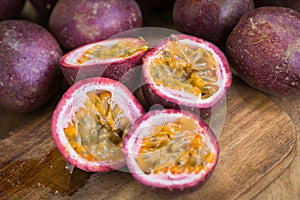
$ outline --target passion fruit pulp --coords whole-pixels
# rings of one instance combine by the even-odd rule
[[[222,99],[231,84],[231,71],[227,60],[224,54],[213,44],[198,38],[192,36],[181,34],[174,34],[166,38],[154,48],[147,52],[143,59],[143,75],[145,83],[143,87],[143,91],[145,98],[150,105],[159,104],[167,108],[172,108],[180,106],[192,109],[199,108],[210,108]]]
[[[148,49],[147,43],[141,38],[113,38],[94,43],[89,44],[79,47],[72,51],[64,55],[60,60],[60,64],[64,75],[69,84],[72,84],[76,81],[86,78],[100,76],[109,78],[120,81],[128,86],[133,84],[129,81],[135,80],[138,77],[132,77],[135,73],[129,73],[135,71],[135,67],[139,66],[141,64],[141,60],[143,56]]]
[[[143,184],[152,188],[156,188],[156,191],[162,192],[173,191],[191,191],[204,183],[212,173],[217,163],[219,152],[219,147],[215,135],[204,121],[188,111],[180,111],[172,109],[156,110],[148,112],[136,120],[136,122],[130,127],[129,131],[124,140],[122,149],[129,171],[132,173],[133,177]]]
[[[121,149],[123,137],[127,132],[131,124],[140,116],[144,113],[143,109],[137,100],[124,85],[116,81],[110,79],[98,77],[99,78],[90,78],[79,81],[74,84],[68,89],[55,109],[52,120],[52,134],[57,147],[68,162],[77,167],[83,170],[90,171],[107,171],[120,168],[125,165]]]

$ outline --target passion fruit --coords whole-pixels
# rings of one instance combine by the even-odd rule
[[[292,9],[281,7],[260,7],[246,14],[242,17],[237,25],[229,36],[227,42],[227,52],[232,68],[243,80],[253,87],[265,93],[279,95],[300,95],[300,13]]]
[[[59,68],[58,60],[62,55],[62,51],[58,43],[55,39],[46,29],[39,25],[30,21],[24,20],[5,20],[0,22],[0,91],[0,104],[8,109],[19,112],[33,112],[45,105],[61,86],[62,80],[63,77]]]
[[[76,167],[86,171],[97,172],[102,172],[122,168],[125,164],[121,148],[123,139],[132,123],[145,112],[139,102],[125,86],[119,82],[111,79],[100,77],[94,78],[88,78],[77,82],[70,87],[62,97],[53,114],[51,127],[54,140],[57,147],[68,162]]]
[[[229,65],[225,56],[220,49],[211,43],[193,36],[182,34],[172,34],[171,36],[164,39],[152,49],[147,52],[143,59],[143,70],[144,84],[142,88],[147,103],[151,106],[158,104],[166,108],[180,108],[197,111],[199,109],[207,109],[212,107],[224,97],[231,84],[231,73]]]
[[[83,45],[86,44],[106,39],[113,35],[114,35],[123,31],[142,26],[142,17],[140,9],[137,3],[133,0],[90,0],[59,0],[51,13],[49,21],[49,27],[51,31],[60,43],[64,49],[70,50]]]
[[[158,110],[148,112],[136,120],[136,121],[130,128],[124,139],[122,150],[129,170],[137,181],[159,192],[186,192],[194,190],[207,181],[214,169],[218,161],[219,149],[215,135],[204,121],[193,114],[189,112],[170,109]]]
[[[102,41],[81,46],[65,54],[60,60],[60,64],[64,75],[69,84],[73,84],[74,82],[85,78],[99,76],[105,77],[120,81],[129,87],[132,85],[136,85],[135,82],[139,81],[140,75],[134,76],[135,67],[140,66],[143,56],[148,49],[147,43],[141,38],[114,38],[112,39],[107,39]]]
[[[220,48],[224,50],[226,45],[226,40],[228,36],[240,18],[243,14],[254,9],[254,5],[253,0],[220,0],[216,1],[206,0],[176,0],[173,10],[173,20],[175,25],[178,30],[184,33],[191,34],[209,41],[215,44]]]

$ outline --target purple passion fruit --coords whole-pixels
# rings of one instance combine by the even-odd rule
[[[191,191],[204,183],[211,175],[217,163],[219,152],[219,147],[215,135],[205,123],[198,117],[186,111],[180,111],[168,109],[166,110],[157,110],[149,112],[137,119],[135,123],[130,128],[127,135],[125,136],[122,148],[125,159],[129,170],[135,179],[147,186],[153,188],[159,192],[164,192],[171,191],[176,192]]]
[[[300,13],[292,9],[280,7],[261,7],[243,16],[228,38],[227,45],[227,54],[235,73],[251,86],[261,91],[269,94],[288,95],[300,95]]]
[[[175,108],[179,105],[181,108],[188,109],[210,108],[222,99],[231,84],[231,72],[226,58],[222,52],[213,44],[198,38],[192,36],[181,34],[174,34],[166,38],[154,48],[147,52],[143,59],[143,76],[144,78],[143,93],[147,102],[150,106],[158,104],[166,108]]]
[[[0,20],[11,19],[15,18],[19,16],[25,3],[25,0],[0,0]]]
[[[194,35],[209,41],[215,44],[222,49],[225,49],[226,39],[242,15],[246,12],[254,9],[254,5],[253,0],[220,0],[216,1],[204,0],[176,0],[173,11],[173,20],[176,27],[181,32]]]
[[[63,77],[59,68],[59,59],[62,55],[62,52],[58,43],[52,35],[44,28],[32,22],[23,20],[5,20],[0,23],[0,105],[9,109],[19,112],[32,112],[41,107],[54,95],[61,85]]]
[[[70,87],[62,97],[55,110],[52,119],[52,133],[56,146],[69,163],[80,169],[93,172],[102,172],[122,168],[125,164],[121,149],[123,138],[126,134],[131,124],[140,116],[144,113],[143,108],[132,94],[124,85],[117,81],[110,79],[99,77],[94,78],[88,78],[77,82]]]
[[[140,38],[117,38],[113,39],[109,39],[94,43],[89,44],[79,47],[68,53],[63,56],[60,60],[60,64],[64,75],[69,84],[72,84],[76,81],[86,78],[91,77],[99,76],[110,78],[115,80],[119,80],[127,86],[134,85],[133,81],[134,82],[139,81],[140,74],[136,77],[131,77],[135,74],[130,72],[130,71],[134,72],[134,68],[140,65],[143,56],[148,49],[146,42]]]
[[[106,39],[111,36],[124,31],[142,26],[142,17],[140,9],[137,3],[133,0],[90,0],[59,0],[50,15],[49,27],[54,36],[56,37],[64,49],[73,49],[82,45]]]

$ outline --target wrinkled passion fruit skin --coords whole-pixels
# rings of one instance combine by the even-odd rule
[[[192,104],[182,101],[179,96],[175,98],[171,98],[166,95],[156,88],[153,83],[151,83],[149,78],[146,73],[147,63],[149,59],[154,56],[169,43],[172,39],[172,37],[165,38],[158,44],[146,53],[146,54],[143,58],[143,67],[142,71],[143,79],[142,92],[148,108],[155,106],[159,108],[171,108],[181,110],[188,110],[193,113],[198,114],[204,119],[208,119],[211,115],[213,110],[213,106],[217,104],[220,99],[224,96],[231,84],[231,73],[228,61],[224,54],[220,51],[218,47],[211,43],[206,41],[199,38],[188,35],[182,34],[177,34],[176,36],[178,40],[183,40],[187,39],[192,41],[196,43],[205,44],[208,48],[212,49],[216,53],[217,53],[223,65],[224,71],[223,77],[224,79],[224,90],[222,94],[217,98],[209,102],[201,104],[194,102]]]
[[[261,7],[243,16],[233,31],[229,36],[227,43],[227,54],[232,67],[237,74],[239,76],[250,85],[259,90],[268,94],[289,95],[300,95],[300,20],[300,13],[292,9],[280,7]]]
[[[86,94],[90,92],[105,91],[109,91],[112,95],[115,102],[124,112],[129,113],[126,115],[132,123],[140,116],[144,114],[144,110],[136,98],[132,94],[128,88],[119,82],[111,79],[100,77],[95,77],[93,78],[86,78],[75,83],[66,91],[57,105],[53,113],[51,127],[52,136],[57,147],[66,160],[71,164],[80,169],[90,172],[105,172],[121,168],[125,166],[125,162],[124,159],[110,162],[103,160],[90,161],[88,162],[75,152],[68,141],[65,135],[64,130],[71,121],[73,116],[79,109],[84,107],[84,103],[86,100]]]
[[[0,104],[4,107],[19,112],[31,112],[43,106],[56,92],[61,85],[62,81],[62,75],[58,63],[59,58],[62,56],[62,51],[58,43],[52,35],[44,28],[32,22],[23,20],[5,20],[0,23],[0,64]]]
[[[11,19],[15,18],[19,16],[23,7],[25,3],[25,0],[0,0],[0,20]]]
[[[287,7],[293,9],[294,9],[300,12],[300,1],[298,0],[254,0],[255,6],[257,7],[268,6],[272,6]]]
[[[130,128],[127,134],[124,139],[122,148],[124,157],[128,168],[134,178],[145,186],[149,188],[154,192],[164,194],[184,194],[192,192],[204,185],[211,176],[217,164],[219,155],[219,146],[216,137],[213,132],[209,127],[202,119],[191,113],[187,111],[182,110],[182,111],[171,109],[166,109],[162,110],[153,110],[146,113],[137,119],[133,125]],[[145,134],[140,132],[141,127],[148,125],[156,125],[159,123],[167,123],[172,121],[176,115],[180,115],[186,117],[192,118],[198,123],[199,127],[203,128],[205,137],[209,138],[214,150],[216,155],[214,162],[212,167],[207,170],[204,175],[201,176],[189,181],[183,181],[183,183],[176,183],[176,180],[183,180],[189,177],[197,176],[194,174],[185,175],[179,174],[177,178],[176,176],[171,178],[171,175],[161,174],[157,175],[157,177],[151,178],[146,174],[139,168],[135,157],[136,157],[139,151],[141,141],[137,141],[141,138],[149,136],[150,132]],[[141,130],[148,130],[149,127],[144,127],[146,128]],[[162,120],[161,118],[157,116],[163,116]]]
[[[240,18],[244,13],[254,9],[254,5],[253,0],[220,0],[216,1],[204,0],[177,0],[174,5],[173,12],[173,20],[176,28],[181,32],[194,35],[209,41],[215,44],[221,48],[225,50],[226,40],[228,36]]]
[[[135,89],[140,83],[141,71],[141,67],[139,67],[142,63],[142,58],[147,51],[140,51],[136,53],[125,58],[108,61],[101,62],[101,61],[91,64],[85,65],[76,65],[72,64],[67,60],[71,57],[77,52],[86,47],[95,45],[99,45],[116,41],[116,40],[123,41],[128,40],[134,41],[138,41],[142,45],[147,45],[145,41],[137,38],[118,38],[114,39],[107,39],[100,42],[93,43],[81,46],[69,52],[63,56],[60,60],[60,65],[65,78],[70,85],[77,81],[81,80],[85,78],[96,77],[104,77],[119,81],[126,85],[130,89]]]
[[[121,0],[104,0],[100,1],[96,0],[77,0],[73,1],[65,0],[59,0],[57,3],[50,16],[49,25],[50,30],[60,43],[64,49],[73,49],[79,46],[105,39],[120,32],[134,28],[141,27],[142,25],[142,17],[140,9],[137,3],[133,0],[129,0],[125,1]]]

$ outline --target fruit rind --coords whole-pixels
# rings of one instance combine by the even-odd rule
[[[94,63],[80,64],[74,61],[78,59],[85,51],[97,45],[101,45],[105,46],[116,43],[119,41],[127,41],[129,42],[147,46],[147,43],[143,39],[139,38],[111,38],[113,39],[108,39],[98,42],[87,44],[79,47],[69,52],[60,58],[60,65],[63,73],[68,83],[72,84],[76,81],[86,78],[100,76],[113,79],[115,80],[119,80],[127,86],[133,85],[132,81],[137,79],[139,77],[133,77],[137,73],[130,73],[138,70],[135,69],[141,64],[142,58],[148,49],[138,51],[127,57],[123,58],[114,58],[102,60],[95,61]]]
[[[170,105],[175,104],[183,106],[201,108],[206,108],[210,107],[218,102],[226,93],[231,84],[231,73],[228,61],[224,54],[218,47],[211,43],[199,38],[193,36],[182,34],[174,34],[174,35],[164,39],[164,40],[149,51],[146,54],[143,58],[143,71],[142,71],[145,84],[143,91],[146,98],[147,99],[155,102],[148,102],[151,104],[159,103],[163,103],[164,107],[164,99],[168,101]],[[222,80],[218,80],[220,88],[213,96],[207,99],[203,99],[199,100],[195,95],[189,94],[185,92],[180,94],[176,92],[169,91],[163,87],[157,86],[153,80],[149,75],[149,66],[154,59],[155,55],[159,54],[172,39],[172,37],[176,37],[178,41],[182,41],[193,46],[201,47],[208,51],[212,53],[213,57],[216,61],[220,70],[220,74],[219,78]],[[146,90],[152,90],[150,92]]]
[[[142,14],[138,5],[134,0],[91,0],[78,0],[74,1],[64,0],[59,0],[56,4],[51,13],[49,20],[49,28],[65,50],[70,50],[82,45],[106,39],[121,32],[142,26]]]
[[[72,85],[65,93],[57,105],[52,117],[52,123],[51,125],[52,135],[56,145],[59,150],[68,162],[76,167],[86,171],[97,172],[102,172],[120,168],[125,165],[124,160],[115,162],[103,161],[91,161],[87,162],[85,159],[78,155],[69,143],[66,137],[64,132],[64,128],[67,127],[71,120],[73,115],[78,109],[84,105],[86,98],[83,98],[87,92],[102,90],[109,91],[113,94],[113,101],[122,106],[124,112],[126,116],[129,120],[133,121],[144,113],[144,111],[142,107],[138,101],[132,94],[127,87],[120,83],[116,81],[106,78],[97,77],[95,78],[90,78],[79,81]]]
[[[229,36],[227,42],[227,54],[232,68],[238,76],[254,88],[267,94],[278,95],[300,95],[300,86],[299,82],[300,64],[300,13],[294,10],[289,8],[271,6],[269,7],[260,7],[244,15]]]
[[[180,111],[172,109],[167,109],[163,110],[156,110],[150,111],[138,118],[135,122],[130,128],[128,133],[124,139],[122,148],[123,152],[129,171],[132,173],[133,177],[143,184],[149,187],[157,189],[161,191],[174,191],[176,190],[181,191],[189,188],[190,189],[199,186],[205,182],[210,176],[214,169],[216,165],[218,160],[219,150],[218,143],[214,134],[207,124],[195,115],[187,111]],[[197,128],[202,129],[210,149],[216,156],[214,163],[210,165],[208,171],[202,171],[198,174],[188,174],[184,172],[184,174],[175,175],[170,173],[164,174],[165,173],[153,174],[146,174],[142,171],[138,165],[136,160],[141,142],[143,138],[151,133],[150,128],[154,125],[164,124],[164,122],[171,122],[177,119],[182,116],[190,118],[195,119],[196,124]],[[163,118],[164,120],[160,119]]]
[[[12,111],[22,113],[32,113],[42,108],[56,93],[59,89],[61,85],[63,77],[59,67],[58,61],[63,53],[58,43],[52,35],[43,27],[31,21],[19,19],[11,19],[9,20],[4,20],[0,22],[0,99],[0,105]]]

